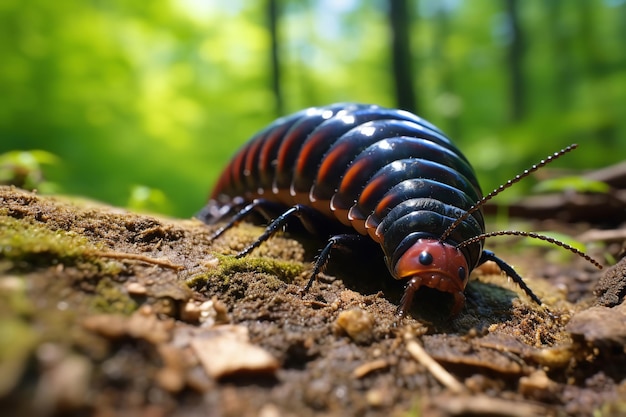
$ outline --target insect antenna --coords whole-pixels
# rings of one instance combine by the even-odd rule
[[[476,211],[480,209],[485,203],[503,191],[527,176],[567,153],[577,148],[578,144],[572,144],[561,150],[550,155],[545,159],[543,159],[538,163],[518,174],[516,176],[492,191],[478,201],[472,206],[461,216],[454,221],[444,232],[438,240],[443,243],[452,232],[465,220]]]
[[[600,263],[588,255],[581,251],[563,242],[548,236],[532,232],[527,232],[511,230],[505,230],[503,231],[499,231],[481,234],[466,240],[457,245],[456,248],[461,248],[491,237],[506,235],[522,236],[542,240],[561,247],[580,256],[601,270],[603,267]]]

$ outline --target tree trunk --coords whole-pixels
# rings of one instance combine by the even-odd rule
[[[445,117],[446,123],[443,127],[446,133],[452,138],[461,136],[459,118],[461,109],[460,98],[456,93],[455,75],[453,70],[454,64],[447,54],[448,49],[446,47],[451,32],[449,11],[445,4],[440,3],[435,18],[435,35],[433,45],[432,53],[440,82],[439,98],[448,97],[452,100],[443,100],[450,103],[444,107],[438,107],[438,113]]]
[[[389,23],[391,31],[392,62],[393,78],[397,107],[414,112],[418,111],[414,88],[414,73],[412,69],[412,55],[410,39],[410,33],[411,15],[409,5],[407,0],[388,0],[389,16]]]
[[[570,37],[566,21],[563,15],[564,12],[562,0],[548,0],[543,4],[546,8],[550,39],[552,49],[554,86],[553,88],[555,100],[558,109],[562,111],[571,107],[573,99],[572,89],[575,79],[575,65],[572,59],[571,37]]]
[[[274,102],[276,116],[281,116],[283,113],[283,102],[280,81],[280,61],[279,52],[278,29],[277,31],[279,17],[278,0],[268,0],[267,7],[268,28],[270,33],[271,51],[271,87],[274,95],[275,103]]]
[[[506,2],[510,33],[510,42],[508,52],[508,62],[510,78],[511,120],[516,121],[520,121],[525,115],[526,111],[525,107],[526,103],[523,66],[524,62],[524,55],[525,47],[523,35],[519,17],[518,0],[507,0]]]

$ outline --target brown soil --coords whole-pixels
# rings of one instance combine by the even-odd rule
[[[334,252],[327,272],[304,297],[300,293],[321,242],[302,235],[276,237],[241,261],[230,256],[260,235],[262,228],[244,224],[210,243],[211,228],[196,220],[178,220],[130,213],[120,209],[87,202],[40,196],[14,188],[0,187],[0,407],[16,416],[340,416],[436,416],[469,415],[516,416],[609,416],[626,414],[626,306],[624,302],[626,263],[622,262],[603,275],[578,257],[568,257],[566,263],[546,258],[562,249],[528,248],[512,253],[511,248],[488,246],[516,267],[548,307],[539,308],[489,265],[476,273],[467,290],[467,304],[458,317],[449,317],[450,297],[425,289],[419,291],[409,316],[399,322],[395,312],[403,287],[389,277],[376,252]]]

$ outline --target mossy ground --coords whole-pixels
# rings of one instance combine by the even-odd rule
[[[429,290],[419,291],[411,315],[399,323],[395,312],[403,287],[389,278],[382,263],[369,253],[334,253],[328,270],[304,297],[300,292],[307,279],[311,261],[320,243],[305,236],[277,236],[245,259],[230,257],[261,233],[258,227],[243,224],[212,243],[208,239],[212,230],[196,220],[178,220],[135,214],[107,206],[42,196],[6,187],[0,189],[0,406],[14,415],[72,415],[347,416],[478,415],[496,411],[496,415],[618,415],[625,411],[626,375],[623,335],[615,331],[607,335],[593,321],[594,284],[600,275],[577,260],[564,265],[546,263],[541,249],[506,255],[548,305],[548,309],[536,307],[504,278],[488,271],[476,276],[467,289],[467,305],[458,317],[448,317],[450,298]],[[228,329],[245,330],[248,345],[264,350],[276,361],[264,367],[242,368],[219,376],[207,374],[197,350],[198,342]],[[417,338],[431,356],[462,384],[461,392],[441,383],[431,369],[414,358],[406,346]],[[364,321],[357,336],[345,332],[345,312],[355,310]],[[623,320],[623,304],[602,310],[604,321]],[[556,287],[570,276],[573,288]]]

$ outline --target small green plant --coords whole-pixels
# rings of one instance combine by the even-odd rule
[[[601,181],[587,179],[579,176],[567,176],[558,178],[545,180],[535,186],[534,191],[539,193],[556,192],[575,191],[581,193],[596,193],[607,194],[611,190],[609,185]]]
[[[40,192],[45,193],[51,193],[58,192],[58,185],[45,179],[43,166],[47,165],[52,166],[59,165],[60,159],[55,155],[49,152],[42,150],[31,150],[27,151],[13,150],[0,155],[0,185],[13,185],[31,191],[36,189]]]
[[[131,188],[130,195],[126,207],[136,212],[168,213],[172,213],[172,206],[167,196],[162,190],[142,185],[136,185]]]

